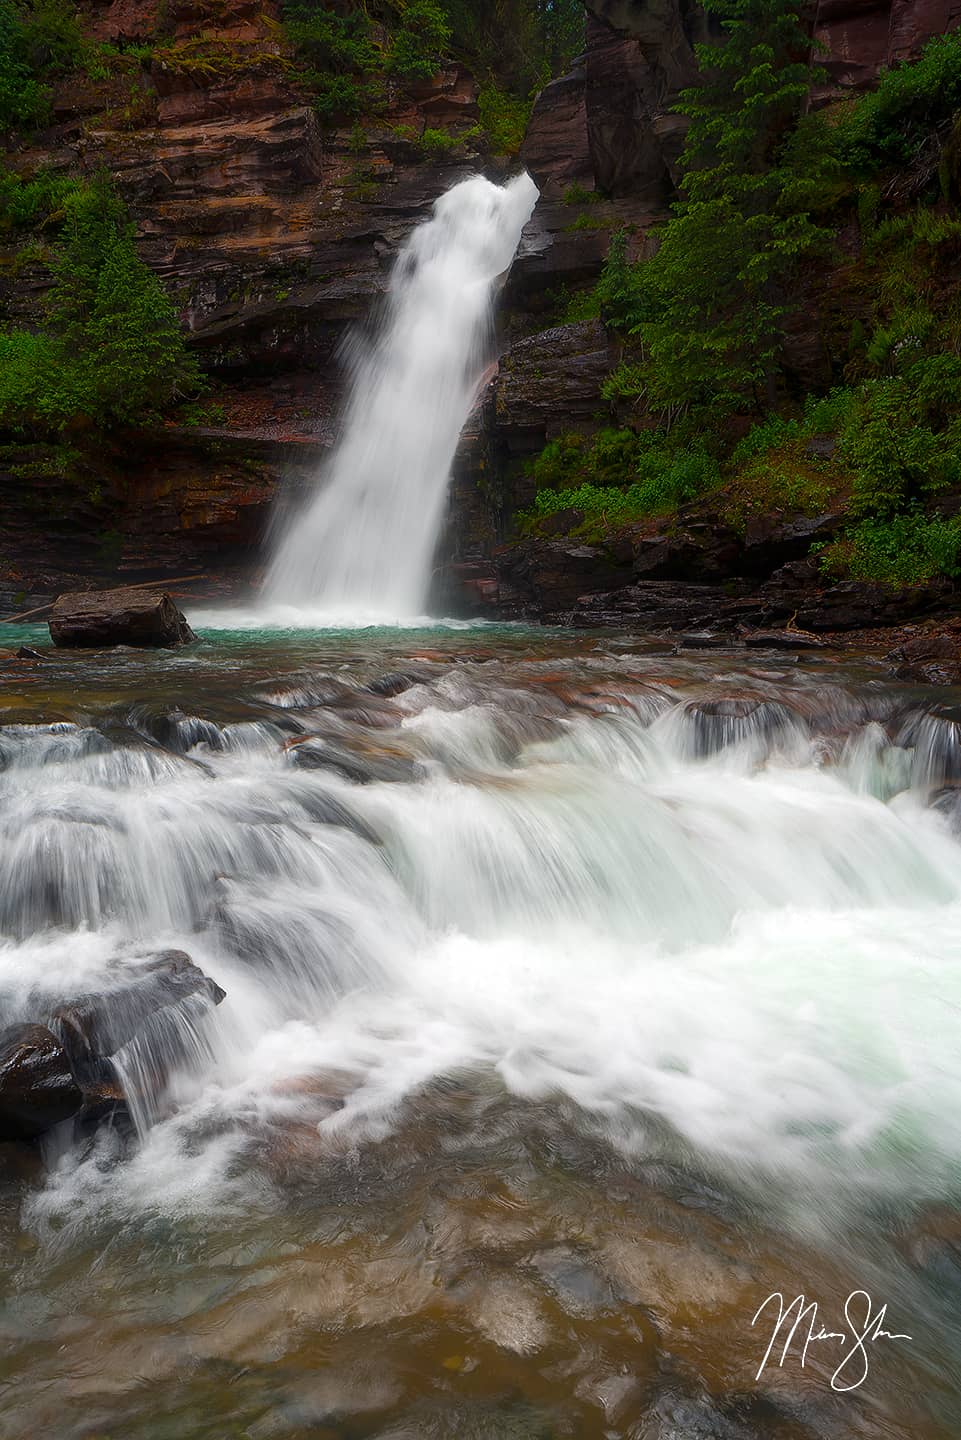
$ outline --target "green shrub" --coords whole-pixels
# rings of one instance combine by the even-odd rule
[[[538,489],[561,488],[586,472],[586,459],[589,453],[589,443],[583,435],[570,433],[548,443],[533,464],[533,478]]]
[[[438,128],[426,127],[416,141],[418,148],[425,157],[439,157],[449,154],[460,142],[460,138],[450,132]]]
[[[393,7],[398,13],[400,27],[394,34],[389,44],[385,59],[386,72],[407,79],[429,79],[438,69],[451,37],[450,25],[443,6],[435,0],[393,0]]]
[[[49,113],[49,92],[42,84],[32,58],[30,37],[23,9],[12,0],[0,0],[0,130],[19,126],[30,127],[43,122]]]
[[[750,459],[760,456],[802,436],[805,432],[802,424],[797,419],[786,419],[776,413],[768,416],[762,421],[757,423],[736,445],[731,455],[732,464],[736,466],[742,465]]]
[[[862,97],[838,125],[837,134],[842,159],[855,170],[871,173],[880,168],[909,166],[931,135],[954,116],[961,107],[961,32],[934,37],[927,45],[918,61],[884,71],[876,89]]]
[[[563,204],[579,207],[597,202],[600,198],[596,191],[587,189],[576,182],[566,187],[562,195]]]
[[[531,109],[531,101],[522,100],[502,89],[492,80],[481,87],[478,97],[478,105],[480,124],[488,138],[491,149],[498,154],[514,155],[519,151],[523,141]]]
[[[883,519],[872,516],[849,528],[840,539],[820,551],[822,566],[827,573],[835,577],[877,582],[893,587],[901,587],[920,583],[940,575],[955,577],[961,575],[961,517],[946,518],[914,512]]]
[[[305,0],[284,0],[283,11],[286,31],[291,42],[304,57],[312,71],[349,75],[366,73],[374,69],[378,62],[378,52],[374,41],[372,24],[365,8],[353,8],[344,15]]]
[[[529,526],[564,509],[582,510],[588,530],[595,531],[599,524],[612,526],[656,514],[666,513],[716,487],[721,479],[719,466],[702,443],[673,448],[667,436],[657,433],[639,433],[627,429],[603,431],[591,440],[573,433],[549,443],[535,462],[533,472],[538,488],[533,508],[519,518]]]
[[[68,73],[83,65],[90,48],[83,34],[76,7],[67,0],[0,0],[0,129],[30,128],[46,122],[49,117],[49,80]]]
[[[40,336],[17,330],[0,334],[0,427],[55,432],[79,421],[101,428],[129,424],[170,407],[184,395],[201,389],[201,376],[195,359],[187,352],[175,312],[158,279],[135,253],[132,228],[122,205],[105,179],[79,186],[64,197],[64,225],[50,265],[54,280],[44,332]]]
[[[0,170],[0,229],[34,228],[64,216],[64,207],[69,198],[76,195],[83,183],[68,175],[42,170],[29,181],[12,172]]]

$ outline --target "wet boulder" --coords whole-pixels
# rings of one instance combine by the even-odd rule
[[[392,698],[404,692],[420,681],[424,676],[411,672],[391,671],[378,676],[367,685],[366,689],[372,694],[383,697]]]
[[[684,707],[689,749],[696,757],[707,757],[735,745],[756,744],[766,750],[800,727],[799,717],[782,703],[750,696],[697,699],[689,702]]]
[[[126,587],[100,592],[69,592],[60,596],[54,605],[49,624],[51,638],[58,647],[101,647],[119,645],[142,647],[175,647],[191,642],[196,638],[185,618],[169,594],[161,589],[147,590]]]
[[[937,630],[910,639],[886,656],[885,660],[893,666],[895,676],[904,681],[927,685],[955,685],[961,683],[961,636],[954,630]]]
[[[325,737],[314,735],[289,741],[285,747],[289,762],[299,768],[313,770],[327,770],[355,784],[365,784],[373,782],[411,781],[417,777],[417,765],[411,757],[386,747],[368,749],[361,753],[331,743]]]
[[[84,1098],[65,1049],[49,1028],[38,1024],[22,1024],[6,1030],[0,1037],[0,1141],[35,1139],[57,1124],[75,1115],[82,1107]]]
[[[226,992],[199,969],[184,951],[170,950],[158,954],[124,972],[122,982],[115,988],[79,997],[55,1010],[50,1018],[50,1028],[59,1038],[76,1067],[93,1066],[95,1070],[99,1060],[112,1056],[151,1026],[157,1015],[197,997],[219,1006]]]
[[[185,952],[170,950],[118,970],[115,985],[98,992],[74,998],[44,1017],[46,1023],[21,1023],[0,1035],[0,1140],[35,1140],[59,1122],[76,1117],[93,1125],[118,1114],[129,1103],[144,1107],[147,1091],[161,1091],[170,1071],[193,1047],[205,1015],[225,998],[225,992],[196,966]],[[136,1064],[123,1067],[115,1063],[128,1046],[136,1050]],[[125,1091],[121,1076],[125,1072],[137,1079],[133,1089]]]

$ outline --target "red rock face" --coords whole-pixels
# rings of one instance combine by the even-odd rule
[[[572,183],[594,189],[594,170],[589,141],[586,102],[586,66],[580,61],[569,74],[553,81],[540,92],[530,118],[520,157],[546,196],[557,195]]]
[[[671,188],[671,169],[673,157],[668,154],[658,120],[667,119],[663,112],[664,85],[659,86],[657,73],[647,60],[640,39],[619,34],[591,15],[587,21],[586,114],[589,148],[596,186],[615,196],[636,195],[655,199],[664,198]]]
[[[396,249],[444,189],[485,163],[470,147],[431,160],[412,142],[425,126],[468,131],[477,121],[477,83],[456,64],[412,90],[395,95],[387,115],[365,121],[360,137],[351,126],[325,131],[298,85],[272,0],[124,0],[85,10],[84,24],[94,39],[113,42],[152,40],[153,57],[98,86],[77,76],[53,97],[58,125],[14,162],[27,173],[49,164],[89,174],[103,166],[112,173],[136,223],[138,253],[161,275],[214,382],[213,399],[227,414],[204,434],[157,431],[143,454],[103,456],[102,472],[77,482],[52,474],[27,497],[12,476],[0,474],[0,486],[14,494],[6,513],[14,542],[0,559],[0,590],[62,588],[73,579],[135,578],[169,568],[238,574],[256,563],[270,505],[291,463],[302,486],[317,469],[339,402],[341,374],[337,356],[345,328],[368,313],[385,289]],[[13,323],[34,321],[47,280],[41,268],[25,269],[13,287],[0,269],[0,300]],[[139,102],[129,109],[132,85]]]
[[[675,180],[686,125],[674,111],[680,93],[695,77],[694,45],[710,36],[706,17],[695,0],[585,0],[589,14],[584,118],[594,183],[611,194],[657,196]],[[916,57],[930,38],[961,25],[961,0],[819,0],[813,32],[825,51],[820,59],[829,81],[814,97],[819,102],[835,97],[839,91],[869,87],[882,67]],[[566,154],[580,153],[584,139],[578,132],[579,116],[554,113],[553,130],[563,133]],[[546,91],[537,105],[556,109]],[[533,174],[542,160],[539,153],[531,156]],[[535,109],[535,123],[548,128]],[[549,164],[540,172],[552,180]]]
[[[815,36],[826,48],[824,64],[833,83],[842,89],[862,88],[872,83],[881,67],[916,58],[929,39],[961,24],[961,0],[822,0],[815,25]]]

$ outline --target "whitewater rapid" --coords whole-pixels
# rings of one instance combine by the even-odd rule
[[[509,267],[539,192],[526,172],[500,187],[477,175],[454,186],[436,202],[432,218],[415,229],[397,258],[381,328],[371,343],[360,333],[353,338],[349,359],[349,398],[341,438],[318,480],[318,495],[288,524],[271,559],[263,590],[264,613],[274,615],[274,623],[301,623],[304,610],[343,622],[408,619],[425,613],[433,560],[455,451],[490,356],[492,304],[499,282]]]
[[[573,1107],[581,1125],[627,1153],[684,1156],[737,1184],[817,1197],[820,1213],[874,1196],[903,1201],[951,1193],[961,1152],[961,855],[950,812],[930,803],[958,767],[956,722],[836,691],[827,699],[804,684],[730,705],[617,676],[583,704],[541,665],[427,664],[435,673],[387,699],[371,694],[346,664],[256,691],[256,720],[184,714],[160,733],[147,710],[128,714],[126,740],[102,725],[6,728],[3,732],[0,990],[12,1019],[49,997],[92,988],[108,963],[145,945],[182,947],[228,994],[206,1020],[205,1056],[183,1071],[120,1167],[106,1166],[97,1147],[64,1155],[36,1207],[73,1226],[100,1203],[204,1208],[259,1203],[269,1182],[244,1156],[258,1131],[305,1117],[332,1152],[379,1140],[401,1123],[409,1101],[440,1080]],[[317,769],[298,763],[302,736],[332,750]],[[345,752],[367,773],[352,779],[336,767]]]

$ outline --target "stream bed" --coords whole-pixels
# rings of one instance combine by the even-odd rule
[[[488,626],[329,631],[224,630],[191,616],[201,642],[178,652],[52,652],[5,675],[0,695],[0,1020],[43,1020],[63,1001],[104,988],[148,952],[182,950],[226,995],[198,1016],[176,1065],[118,1051],[118,1075],[139,1077],[129,1113],[81,1130],[64,1122],[36,1149],[0,1146],[0,1436],[84,1440],[337,1440],[476,1437],[491,1440],[949,1439],[961,1433],[961,719],[958,694],[893,684],[871,655],[684,652],[636,635]],[[769,1348],[776,1293],[819,1302],[820,1339]],[[22,626],[13,643],[38,644],[46,630]],[[887,1305],[862,1348],[854,1340]]]

